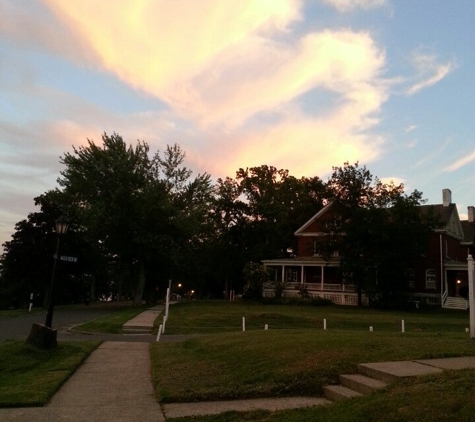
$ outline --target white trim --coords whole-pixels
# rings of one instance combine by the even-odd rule
[[[296,236],[300,236],[304,235],[301,232],[307,228],[307,227],[328,210],[333,203],[334,202],[331,202],[325,206],[318,212],[305,223],[298,229],[294,232],[295,237]]]

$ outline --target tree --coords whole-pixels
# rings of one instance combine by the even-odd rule
[[[424,202],[421,192],[415,191],[408,195],[404,194],[404,185],[385,184],[373,176],[365,166],[360,167],[358,163],[352,165],[345,163],[343,167],[334,167],[332,175],[328,182],[330,197],[336,216],[332,230],[332,239],[326,246],[328,252],[338,250],[341,259],[340,268],[346,283],[355,285],[358,293],[358,304],[362,305],[362,293],[366,292],[369,296],[376,297],[385,305],[400,305],[407,290],[407,269],[412,267],[414,260],[423,253],[427,245],[429,235],[436,223],[432,216],[420,212],[419,206]]]
[[[27,219],[17,223],[11,240],[4,243],[4,251],[0,259],[2,270],[2,281],[4,294],[8,297],[11,305],[16,306],[26,305],[29,301],[29,296],[33,292],[35,305],[47,303],[54,259],[53,255],[55,250],[56,236],[54,229],[55,225],[55,220],[63,214],[63,210],[57,199],[56,193],[52,191],[35,198],[35,205],[40,207],[40,211],[29,214]],[[58,267],[57,302],[76,302],[85,294],[84,281],[81,275],[87,271],[87,262],[82,255],[77,263],[63,263]],[[78,256],[82,240],[79,234],[75,233],[75,227],[72,223],[72,228],[62,241],[62,250],[66,256],[71,252]]]
[[[225,280],[225,291],[228,292],[228,286],[232,281],[236,282],[246,262],[269,258],[276,258],[288,256],[296,250],[295,230],[311,215],[322,207],[324,184],[318,177],[297,179],[289,174],[288,170],[280,169],[266,165],[242,169],[236,171],[236,178],[219,179],[216,186],[215,216],[217,232],[221,235],[217,238],[216,248],[220,257],[220,273]]]
[[[70,212],[80,224],[90,242],[99,246],[105,254],[120,267],[125,268],[131,282],[132,297],[136,303],[140,303],[145,291],[147,274],[158,277],[150,272],[157,271],[157,262],[160,266],[161,282],[164,283],[185,259],[183,255],[192,239],[199,237],[201,220],[204,216],[211,187],[208,174],[201,175],[190,181],[191,171],[183,166],[185,155],[178,145],[168,146],[164,152],[151,155],[148,144],[138,141],[134,146],[126,144],[117,133],[110,135],[102,134],[102,147],[89,140],[87,146],[73,147],[73,153],[65,153],[61,160],[65,167],[58,181]]]
[[[262,297],[264,283],[266,283],[269,279],[269,272],[268,268],[261,264],[260,264],[250,262],[245,265],[243,272],[246,285],[245,285],[243,297],[247,299],[261,299]]]

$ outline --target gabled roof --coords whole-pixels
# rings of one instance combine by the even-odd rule
[[[435,216],[439,221],[441,223],[441,227],[437,231],[444,231],[453,236],[462,239],[464,238],[464,234],[459,216],[457,209],[456,204],[452,203],[446,206],[442,204],[428,205],[423,205],[419,206],[420,210],[424,213],[433,212]]]
[[[297,230],[294,233],[295,236],[301,236],[305,229],[309,226],[322,215],[327,212],[330,208],[332,206],[333,202],[331,202],[326,205],[318,212],[305,223]]]
[[[466,221],[461,221],[461,224],[463,232],[463,239],[462,243],[467,244],[474,244],[475,238],[475,223],[464,220]]]

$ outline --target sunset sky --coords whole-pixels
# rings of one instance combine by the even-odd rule
[[[265,164],[288,169],[293,176],[319,176],[326,181],[333,167],[358,161],[381,179],[405,183],[407,193],[418,188],[431,203],[442,203],[442,188],[450,188],[461,217],[466,219],[467,207],[475,203],[475,0],[79,0],[0,0],[0,244],[9,239],[15,224],[34,209],[33,198],[54,187],[61,168],[59,156],[90,139],[100,143],[101,133],[117,132],[130,144],[142,139],[155,151],[177,142],[186,152],[186,165],[196,173],[209,172],[213,178],[234,176],[237,169]]]

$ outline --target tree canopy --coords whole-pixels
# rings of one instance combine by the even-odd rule
[[[65,267],[64,276],[69,279],[70,292],[63,292],[63,297],[104,296],[129,297],[140,303],[144,298],[153,301],[157,293],[162,297],[170,279],[186,285],[200,294],[218,297],[231,289],[242,291],[249,280],[248,269],[263,259],[292,257],[297,251],[294,231],[331,200],[339,216],[334,223],[332,242],[326,247],[340,250],[342,272],[347,282],[357,285],[360,296],[363,291],[377,293],[387,301],[405,290],[403,273],[409,261],[421,253],[434,221],[418,212],[418,207],[423,201],[419,191],[406,195],[402,185],[386,184],[373,176],[366,167],[346,163],[341,167],[335,167],[329,181],[323,182],[318,176],[295,178],[286,170],[267,165],[238,169],[234,178],[228,176],[213,183],[208,173],[195,175],[184,165],[185,154],[177,144],[152,153],[148,144],[140,140],[130,146],[117,134],[108,135],[103,133],[100,145],[89,139],[84,146],[74,147],[61,157],[62,170],[58,179],[58,187],[34,199],[40,210],[17,224],[12,239],[4,244],[4,252],[0,260],[1,269],[0,292],[9,297],[25,297],[30,291],[45,291],[51,272],[55,219],[64,214],[71,220],[72,226],[64,247],[82,258],[74,269]]]

